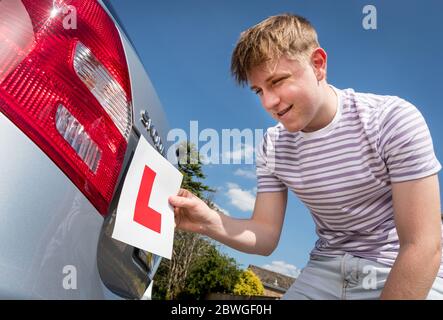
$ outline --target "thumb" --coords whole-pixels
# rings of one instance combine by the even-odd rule
[[[170,196],[169,199],[168,198],[170,204],[175,207],[188,208],[192,208],[195,204],[193,200],[186,197],[176,196]]]

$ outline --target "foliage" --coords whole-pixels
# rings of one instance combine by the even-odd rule
[[[172,258],[171,260],[163,259],[156,274],[154,279],[153,298],[156,299],[176,299],[185,286],[185,281],[193,264],[201,258],[207,251],[210,245],[208,241],[204,239],[200,235],[181,231],[176,231],[174,238],[174,242]]]
[[[156,274],[154,281],[153,296],[154,299],[176,299],[180,293],[184,288],[186,279],[192,266],[200,257],[205,255],[210,246],[209,242],[203,239],[200,235],[192,233],[176,230],[174,237],[174,241],[173,252],[171,260],[163,259]],[[181,143],[176,151],[179,171],[183,174],[183,181],[181,187],[190,191],[203,200],[211,207],[213,206],[209,195],[215,191],[201,181],[199,181],[205,178],[203,171],[200,157],[194,146],[188,143]]]
[[[234,286],[238,281],[241,271],[233,258],[231,258],[224,254],[220,253],[215,245],[211,245],[206,255],[201,257],[194,265],[187,279],[185,288],[179,297],[182,299],[204,299],[207,294],[211,292],[226,293],[233,293]]]
[[[240,295],[255,296],[264,294],[264,288],[262,283],[258,276],[250,269],[245,269],[241,274],[238,281],[235,285],[233,290],[234,294]]]
[[[178,165],[179,171],[183,174],[183,178],[182,187],[190,191],[195,195],[203,200],[207,199],[209,197],[208,193],[212,193],[215,191],[209,187],[199,180],[205,179],[206,177],[203,172],[202,169],[201,157],[197,151],[194,145],[189,143],[182,143],[177,147],[176,153],[178,161]]]

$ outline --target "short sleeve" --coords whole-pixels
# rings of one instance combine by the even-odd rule
[[[275,159],[272,155],[275,149],[269,132],[264,135],[262,142],[256,151],[256,165],[257,187],[257,192],[275,192],[284,191],[288,189],[275,174]]]
[[[424,118],[418,109],[410,103],[397,97],[386,103],[387,107],[383,110],[384,115],[381,120],[379,135],[379,148],[381,155],[385,162],[389,173],[391,182],[400,182],[422,178],[432,175],[440,171],[441,165],[435,156],[431,134]]]

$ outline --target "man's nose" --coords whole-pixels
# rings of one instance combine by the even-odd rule
[[[262,104],[267,111],[271,111],[276,108],[279,104],[280,103],[280,99],[278,95],[271,91],[266,91],[268,92],[264,92],[262,96]]]

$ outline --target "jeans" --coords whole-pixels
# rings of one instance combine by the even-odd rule
[[[302,300],[317,299],[322,300],[349,299],[372,300],[379,299],[387,278],[391,269],[389,266],[383,265],[376,262],[361,258],[355,257],[349,254],[345,254],[341,256],[334,257],[312,256],[310,260],[297,279],[281,299],[290,300]],[[443,278],[437,277],[426,299],[443,300]]]

